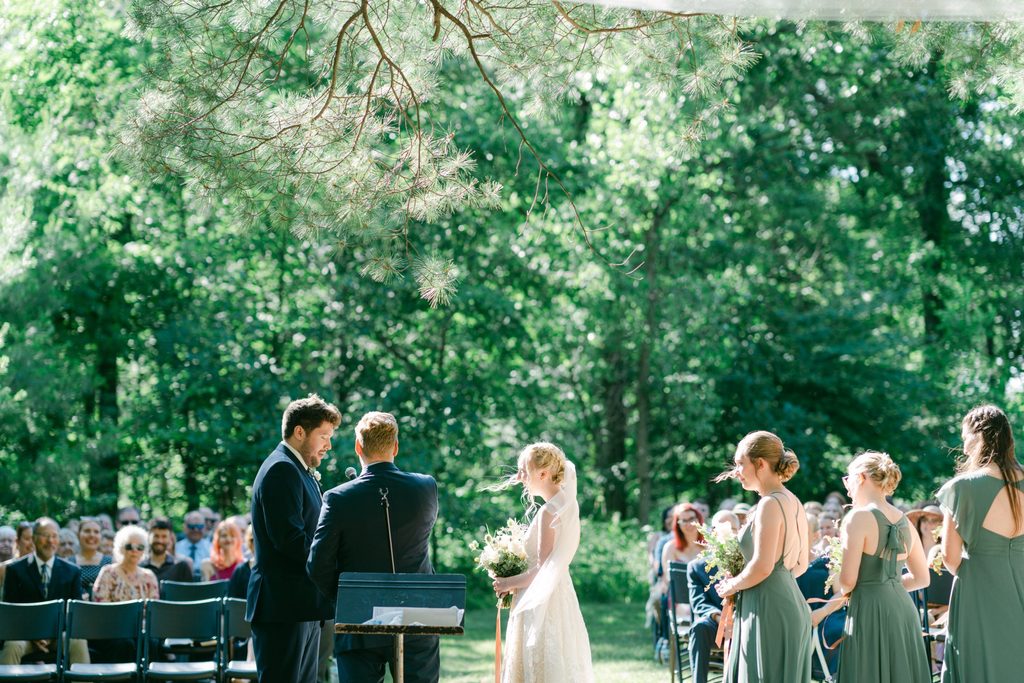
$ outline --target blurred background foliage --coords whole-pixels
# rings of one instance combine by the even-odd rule
[[[592,233],[594,249],[582,243],[568,203],[558,198],[525,223],[537,176],[518,171],[518,141],[473,65],[455,58],[442,65],[451,87],[433,102],[434,124],[453,131],[473,153],[481,174],[506,184],[499,209],[465,208],[418,231],[422,250],[457,256],[459,293],[446,307],[425,306],[414,283],[399,278],[383,285],[359,274],[358,258],[272,226],[239,229],[229,196],[202,198],[176,173],[131,174],[112,151],[132,96],[145,85],[148,46],[122,38],[123,18],[109,3],[17,2],[5,7],[0,104],[0,510],[65,518],[135,502],[148,514],[174,515],[202,504],[230,513],[247,510],[250,480],[279,437],[280,412],[290,400],[316,391],[340,407],[345,419],[323,473],[327,487],[340,483],[353,456],[351,428],[365,410],[382,409],[398,415],[401,431],[400,467],[435,474],[443,498],[434,547],[440,569],[470,571],[468,541],[523,509],[513,494],[480,492],[512,468],[519,449],[533,440],[553,440],[578,464],[586,536],[573,574],[585,595],[637,597],[647,525],[671,502],[701,496],[713,502],[743,493],[733,484],[709,485],[748,430],[773,429],[802,460],[792,489],[808,500],[837,488],[844,465],[860,448],[886,449],[904,469],[899,498],[921,500],[952,474],[961,414],[982,400],[997,403],[1023,424],[1024,266],[1022,118],[992,90],[963,101],[949,98],[946,64],[936,57],[914,68],[895,63],[878,43],[854,40],[829,24],[755,23],[746,36],[762,58],[724,87],[732,104],[694,152],[681,151],[673,137],[693,116],[645,89],[645,64],[625,61],[578,74],[570,94],[552,110],[524,118],[532,142],[561,176],[586,223],[613,227]],[[608,266],[601,256],[633,253],[634,272]]]

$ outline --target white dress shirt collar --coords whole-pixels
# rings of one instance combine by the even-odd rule
[[[32,556],[34,562],[41,572],[42,565],[47,566],[51,577],[55,561],[56,555],[52,556],[47,562],[43,562],[34,552]]]

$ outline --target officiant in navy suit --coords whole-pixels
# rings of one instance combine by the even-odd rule
[[[437,485],[432,476],[400,471],[393,462],[398,451],[398,426],[393,414],[372,411],[363,416],[356,428],[355,450],[364,468],[359,476],[327,492],[307,563],[309,575],[325,598],[336,601],[339,574],[343,572],[404,573],[434,573],[428,554],[431,532],[438,513]],[[378,683],[384,680],[386,663],[393,669],[394,639],[390,636],[339,635],[334,643],[340,681],[347,683]],[[405,680],[409,683],[435,683],[440,677],[439,640],[437,636],[406,636],[405,641]],[[382,503],[382,489],[388,498],[394,561],[393,570],[385,512]]]
[[[246,618],[252,625],[254,651],[260,683],[316,683],[320,624],[334,615],[331,603],[323,598],[305,572],[305,562],[319,515],[322,499],[316,469],[331,447],[331,439],[342,418],[338,410],[317,395],[289,403],[282,420],[282,441],[263,463],[254,481],[251,506],[255,561],[248,584]]]

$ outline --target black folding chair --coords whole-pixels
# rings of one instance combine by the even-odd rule
[[[690,626],[691,616],[677,613],[677,605],[689,605],[689,590],[687,582],[687,571],[688,563],[682,562],[669,562],[669,598],[668,602],[669,614],[669,631],[670,645],[673,649],[678,680],[682,683],[684,670],[689,670],[689,659],[687,647]]]
[[[62,653],[62,641],[61,637],[64,621],[64,600],[54,600],[49,602],[21,604],[0,602],[0,641],[20,641],[51,640],[55,642],[56,656],[56,663],[0,665],[0,681],[54,681],[59,679],[59,665]]]
[[[227,596],[229,580],[221,580],[206,582],[180,582],[165,580],[160,582],[160,593],[162,600],[172,602],[198,601],[212,599],[221,599]]]
[[[170,602],[182,602],[215,599],[220,600],[227,596],[229,580],[222,580],[207,582],[180,582],[165,580],[160,583],[162,600]],[[210,644],[183,639],[168,639],[162,643],[163,652],[192,659],[208,659],[214,651],[214,647]]]
[[[226,598],[224,602],[223,629],[223,649],[222,680],[227,681],[234,679],[257,680],[256,662],[246,660],[244,651],[238,654],[233,652],[236,639],[247,639],[251,637],[251,625],[245,621],[246,601],[236,598]]]
[[[221,660],[220,651],[220,640],[222,608],[222,600],[212,599],[192,602],[174,602],[158,600],[148,600],[145,619],[146,629],[144,667],[144,680],[180,681],[216,678],[218,674],[218,664]],[[170,662],[154,661],[150,654],[152,641],[178,638],[209,643],[214,649],[214,660],[197,662]]]
[[[143,600],[111,603],[98,603],[70,600],[67,607],[63,672],[63,681],[136,681],[141,670],[143,649],[142,638]],[[132,660],[112,663],[70,663],[70,639],[83,639],[92,641],[112,639],[135,642],[135,653]]]

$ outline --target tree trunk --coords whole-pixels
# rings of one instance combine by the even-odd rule
[[[639,342],[639,358],[637,378],[637,417],[636,470],[638,485],[637,517],[641,524],[646,524],[649,520],[652,502],[650,438],[649,434],[651,421],[650,408],[650,360],[657,337],[657,325],[656,314],[660,296],[657,284],[657,261],[659,257],[660,228],[667,210],[666,206],[659,208],[645,234],[644,271],[647,293],[645,305],[643,333]]]
[[[621,330],[615,330],[611,336],[605,349],[605,358],[608,374],[603,384],[603,407],[604,425],[597,469],[603,490],[606,514],[618,513],[621,517],[626,514],[625,478],[626,456],[627,412],[625,404],[626,374],[623,353],[623,339]]]

